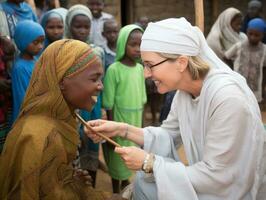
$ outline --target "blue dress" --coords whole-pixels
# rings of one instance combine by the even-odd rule
[[[12,122],[13,123],[16,119],[18,117],[21,105],[23,102],[24,97],[29,84],[36,60],[26,60],[20,57],[17,57],[13,66],[11,74],[12,84],[13,105]]]

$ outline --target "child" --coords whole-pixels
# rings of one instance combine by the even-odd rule
[[[41,21],[41,24],[43,28],[45,31],[46,39],[45,37],[44,49],[50,44],[54,42],[55,41],[62,39],[64,34],[64,20],[62,14],[58,12],[58,9],[54,9],[45,13]]]
[[[113,63],[114,63],[116,54],[116,46],[119,29],[117,22],[113,19],[108,19],[108,20],[104,22],[102,35],[106,38],[107,42],[103,47],[105,55],[105,72],[109,66]]]
[[[259,103],[262,101],[262,92],[263,66],[266,66],[266,47],[261,41],[264,35],[265,29],[265,23],[261,18],[256,18],[251,20],[248,24],[247,35],[249,39],[236,44],[224,54],[228,60],[229,59],[234,60],[234,70],[238,72],[243,75],[246,79],[249,86],[254,93]]]
[[[103,12],[104,6],[104,1],[102,0],[88,0],[87,3],[87,4],[89,8],[92,12],[93,17],[92,20],[90,34],[90,41],[94,44],[101,47],[106,43],[106,39],[103,37],[102,33],[103,29],[103,25],[106,20],[113,18],[113,16],[107,13]]]
[[[102,48],[98,47],[93,44],[90,44],[89,40],[90,28],[92,16],[91,11],[85,6],[78,4],[71,7],[68,12],[66,18],[66,27],[65,31],[66,37],[82,41],[90,45],[96,54],[100,59],[104,64],[104,53]],[[80,160],[81,168],[88,170],[92,178],[92,184],[95,188],[97,171],[99,164],[98,156],[99,154],[99,144],[95,144],[83,134],[83,125],[81,125],[79,131],[82,142],[80,150],[79,148]],[[80,110],[80,115],[86,120],[101,119],[102,113],[102,105],[101,94],[94,94],[99,96],[96,104],[91,112],[84,110]]]
[[[9,70],[9,66],[11,60],[12,62],[14,58],[15,48],[12,42],[8,39],[4,37],[0,37],[0,155],[7,135],[10,130],[10,122],[11,118],[12,102],[11,84]]]
[[[43,28],[37,23],[29,20],[25,20],[18,23],[15,32],[14,39],[18,49],[19,49],[20,53],[17,57],[14,63],[11,74],[12,83],[13,105],[12,122],[14,122],[18,116],[20,109],[22,103],[24,98],[25,93],[29,84],[36,60],[35,56],[39,54],[43,47],[44,37],[45,39],[45,34]]]
[[[24,20],[31,20],[36,22],[38,21],[37,17],[33,11],[29,4],[28,4],[23,0],[7,0],[7,1],[0,3],[0,31],[1,35],[6,36],[8,36],[13,39],[14,35],[14,32],[17,22]]]
[[[136,25],[127,25],[120,30],[117,42],[117,47],[116,62],[109,67],[105,76],[104,82],[103,101],[103,105],[107,110],[108,119],[120,122],[125,122],[140,127],[142,126],[142,117],[144,104],[146,103],[146,96],[143,66],[138,63],[140,56],[140,46],[142,34],[142,29]],[[118,193],[129,183],[128,179],[131,175],[131,171],[127,168],[119,155],[115,153],[111,146],[107,145],[108,151],[106,157],[107,157],[106,161],[112,181],[113,191],[114,193]],[[116,136],[115,141],[122,146],[132,146],[134,143]]]

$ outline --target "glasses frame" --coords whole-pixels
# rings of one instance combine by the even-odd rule
[[[152,68],[162,64],[167,61],[171,59],[167,58],[153,65],[149,66],[145,66],[145,67],[150,69],[151,71]]]

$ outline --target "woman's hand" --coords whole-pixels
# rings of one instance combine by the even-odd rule
[[[85,184],[89,186],[92,186],[92,179],[87,170],[77,169],[75,169],[74,172],[73,176],[76,180],[80,180],[81,181]]]
[[[127,126],[126,124],[112,121],[102,120],[95,120],[93,121],[88,121],[87,123],[93,130],[93,131],[101,133],[107,136],[108,137],[120,136],[124,133],[125,133]],[[102,141],[104,139],[101,137],[89,130],[88,130],[85,126],[84,131],[88,137],[92,139],[94,143],[98,143]]]
[[[117,147],[115,148],[115,152],[119,154],[124,161],[127,167],[132,170],[141,170],[142,168],[143,163],[145,158],[147,154],[147,152],[137,147],[133,146],[131,147],[120,147],[122,148]]]

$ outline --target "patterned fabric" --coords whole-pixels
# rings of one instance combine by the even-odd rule
[[[235,45],[225,53],[226,58],[233,60],[234,60],[234,70],[238,72],[245,77],[249,86],[255,95],[259,103],[262,99],[262,88],[263,70],[263,66],[266,66],[266,47],[263,43],[259,43],[259,45],[255,46],[250,46],[248,40],[245,41],[241,43],[238,43]]]
[[[80,142],[77,130],[77,123],[73,115],[74,110],[69,107],[63,96],[59,87],[59,83],[68,69],[72,66],[76,64],[76,60],[80,60],[80,57],[92,49],[87,44],[73,40],[61,40],[55,42],[48,47],[37,62],[32,78],[23,103],[20,115],[7,138],[1,157],[0,168],[0,189],[1,187],[0,199],[45,199],[49,200],[58,199],[70,200],[81,199],[93,199],[97,200],[106,199],[106,194],[94,190],[78,180],[73,178],[73,161],[76,157],[77,147]],[[89,62],[92,63],[97,60],[96,56]]]
[[[12,99],[11,90],[8,91],[2,92],[1,91],[0,98],[0,153],[1,153],[6,137],[10,129],[10,123],[12,104]],[[2,59],[2,58],[4,54],[0,45],[0,79],[10,79],[10,78],[7,72],[6,66]]]

